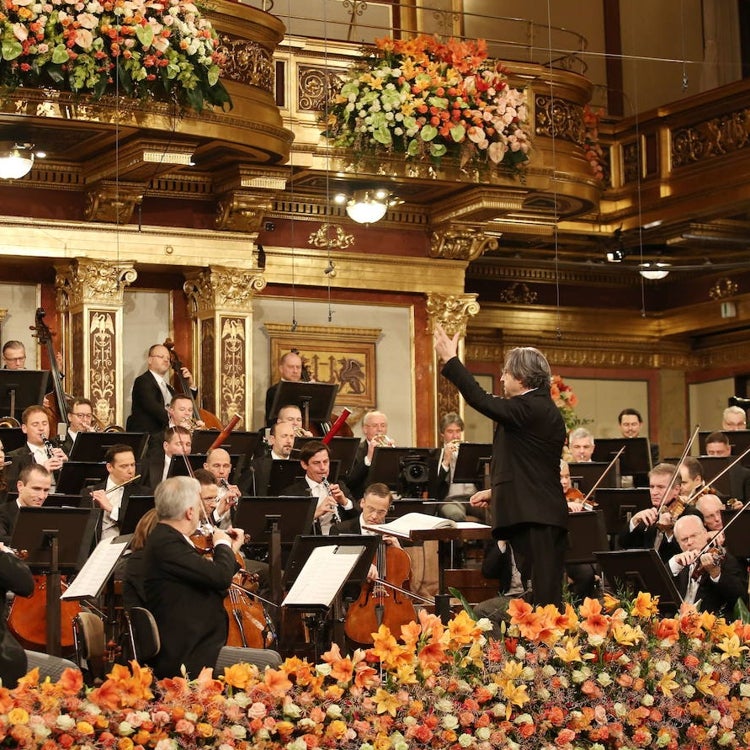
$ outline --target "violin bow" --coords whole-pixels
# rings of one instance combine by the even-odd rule
[[[582,504],[586,504],[589,499],[604,479],[606,475],[618,459],[625,449],[625,444],[618,451],[592,487],[582,500]]]
[[[688,504],[708,487],[734,467],[737,463],[750,453],[750,448],[749,448],[738,456],[708,482],[704,482],[703,486],[695,489],[687,499],[686,504]]]
[[[682,464],[689,453],[700,429],[700,425],[696,425],[695,429],[685,447],[676,466],[676,468],[666,489],[658,505],[655,506],[657,511],[660,511],[665,502],[666,499],[670,494],[676,484],[679,473],[679,469]],[[685,503],[687,505],[689,501]]]

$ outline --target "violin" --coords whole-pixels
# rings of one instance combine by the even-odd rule
[[[376,566],[378,570],[378,580],[363,582],[358,599],[350,605],[347,612],[344,625],[345,634],[354,642],[364,644],[373,644],[374,635],[382,624],[387,626],[393,634],[401,633],[401,626],[414,620],[416,616],[412,601],[403,591],[402,586],[408,582],[410,571],[410,560],[408,554],[402,549],[381,541],[376,557]]]
[[[697,559],[697,563],[691,575],[692,580],[699,580],[703,573],[708,571],[708,568],[721,565],[726,556],[726,548],[719,546],[713,546],[701,553]],[[704,555],[710,555],[711,559],[710,562],[704,564],[701,560]]]
[[[169,350],[171,363],[175,373],[181,393],[190,398],[193,409],[193,418],[196,422],[202,421],[207,429],[214,429],[223,430],[224,428],[218,417],[214,414],[208,411],[198,407],[189,384],[185,379],[182,372],[184,366],[174,348],[174,343],[171,339],[167,338],[163,345]]]

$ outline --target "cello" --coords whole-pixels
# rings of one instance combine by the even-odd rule
[[[216,429],[222,431],[224,427],[218,417],[213,413],[201,408],[199,408],[189,384],[182,373],[184,366],[174,348],[174,342],[168,337],[164,342],[164,346],[169,351],[171,364],[175,372],[181,393],[188,397],[191,401],[193,409],[193,419],[195,423],[199,422],[203,422],[205,429]]]

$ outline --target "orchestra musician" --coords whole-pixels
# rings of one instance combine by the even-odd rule
[[[153,491],[159,483],[168,477],[168,473],[171,465],[173,456],[184,456],[190,454],[192,445],[192,433],[184,426],[171,426],[165,430],[161,452],[150,457],[144,469],[141,484],[150,487]]]
[[[0,540],[10,541],[19,513],[19,507],[38,507],[42,506],[50,492],[52,478],[51,474],[43,465],[31,463],[25,465],[20,471],[16,484],[18,495],[16,499],[5,503],[0,507]]]
[[[67,401],[67,409],[68,427],[65,437],[60,446],[66,455],[70,455],[74,443],[79,433],[92,431],[93,425],[93,406],[91,400],[81,397],[77,397]]]
[[[26,653],[10,631],[7,622],[6,599],[9,592],[22,596],[28,597],[34,592],[35,584],[33,576],[28,566],[11,550],[0,542],[0,677],[4,689],[12,689],[16,687],[19,678],[26,674],[28,665]]]
[[[722,414],[722,425],[721,429],[725,431],[738,431],[747,429],[747,416],[745,410],[738,406],[735,405],[725,408]]]
[[[277,418],[276,422],[286,422],[292,425],[295,432],[295,436],[309,437],[313,436],[312,432],[304,428],[303,421],[302,412],[299,406],[293,404],[289,404],[281,407],[278,412]]]
[[[347,483],[351,489],[354,497],[362,497],[366,486],[370,467],[376,447],[395,447],[395,441],[387,435],[388,429],[388,417],[382,412],[374,410],[365,414],[362,424],[363,438],[358,446],[352,466],[346,478]]]
[[[129,498],[133,495],[152,495],[152,489],[135,481],[136,471],[136,460],[131,446],[124,444],[116,444],[107,449],[105,456],[105,462],[108,478],[104,481],[83,489],[81,495],[91,507],[100,507],[104,510],[96,535],[97,542],[120,534],[119,522],[124,515]]]
[[[643,420],[639,411],[634,408],[624,408],[618,415],[618,423],[622,436],[626,438],[632,438],[639,437],[643,424]],[[650,447],[652,464],[657,464],[659,460],[659,450],[657,444],[651,442]]]
[[[559,478],[559,462],[566,436],[564,421],[550,395],[551,373],[547,359],[537,350],[530,347],[513,348],[505,358],[502,374],[505,398],[499,398],[483,390],[458,358],[458,333],[451,339],[440,325],[435,325],[435,349],[443,365],[442,374],[455,385],[471,406],[496,422],[491,469],[492,489],[477,493],[470,499],[473,506],[486,507],[492,501],[493,536],[497,539],[507,539],[512,549],[525,587],[531,582],[533,604],[562,606],[562,576],[566,546],[568,511]]]
[[[174,395],[174,391],[167,378],[171,364],[171,357],[166,345],[156,344],[148,348],[147,371],[136,377],[133,383],[131,413],[127,420],[126,425],[128,431],[145,432],[151,435],[159,435],[170,425],[167,409]],[[192,387],[192,375],[188,369],[183,367],[181,373],[185,381],[190,387],[194,394],[198,391]]]
[[[730,497],[745,503],[750,497],[750,469],[738,463],[728,471],[730,486]],[[732,455],[730,440],[723,432],[717,431],[706,436],[705,449],[708,456],[728,457]]]
[[[168,423],[169,427],[180,426],[191,431],[195,429],[205,429],[204,421],[195,419],[193,403],[193,399],[188,395],[177,393],[172,398],[167,407]]]
[[[274,421],[271,416],[271,411],[275,395],[280,381],[295,382],[302,382],[303,365],[302,358],[294,351],[290,351],[281,356],[278,363],[279,381],[276,382],[267,389],[265,403],[265,413],[264,422],[269,427]]]
[[[270,455],[254,456],[252,465],[239,480],[238,485],[244,494],[254,496],[263,496],[267,494],[270,480],[271,469],[273,461],[290,460],[295,439],[295,429],[291,421],[278,421],[270,427],[268,438],[268,442],[270,449]]]
[[[2,350],[3,364],[3,369],[12,370],[18,370],[25,369],[27,356],[25,346],[21,341],[14,340],[10,340],[4,343]]]
[[[222,528],[227,528],[231,526],[232,511],[242,494],[238,486],[229,482],[233,467],[230,454],[224,448],[216,448],[209,452],[206,457],[203,468],[211,474],[218,486],[218,502],[216,510],[217,524]]]
[[[358,515],[348,488],[344,483],[328,484],[328,477],[330,470],[330,448],[320,441],[310,441],[305,444],[300,453],[300,464],[305,473],[304,478],[292,484],[283,491],[282,495],[301,496],[308,495],[317,498],[314,520],[314,532],[327,535],[334,523],[354,518]]]
[[[684,601],[691,603],[699,603],[700,609],[731,619],[735,603],[740,600],[747,604],[748,598],[748,588],[747,573],[733,556],[724,550],[706,549],[710,536],[699,515],[686,515],[675,521],[674,532],[680,550],[668,560],[668,566],[675,580],[675,584]]]
[[[571,456],[573,462],[591,462],[595,446],[594,438],[591,432],[581,426],[571,431],[569,435],[569,448]]]
[[[147,607],[153,615],[159,630],[161,649],[150,663],[157,677],[164,678],[180,674],[183,666],[190,678],[196,678],[204,667],[215,669],[228,636],[228,617],[224,605],[225,595],[239,566],[236,557],[244,536],[241,530],[224,530],[214,527],[211,538],[211,556],[201,554],[189,538],[201,524],[203,514],[199,482],[190,476],[171,477],[160,484],[155,493],[155,504],[158,522],[146,541],[144,552],[145,581],[144,585]],[[235,660],[255,664],[262,669],[266,666],[277,666],[282,662],[279,654],[273,650],[236,648],[231,650]]]
[[[62,449],[53,445],[49,439],[50,431],[49,414],[43,406],[33,405],[28,407],[23,411],[21,428],[26,437],[26,444],[8,453],[6,457],[13,462],[7,469],[7,481],[12,486],[17,479],[22,468],[32,462],[43,466],[51,472],[58,471],[68,458]]]
[[[697,458],[690,456],[686,456],[679,465],[679,471],[680,497],[687,499],[705,484],[703,466]]]
[[[677,468],[671,464],[659,463],[649,473],[649,490],[652,507],[637,512],[630,519],[625,529],[620,533],[618,540],[620,549],[641,549],[654,548],[665,563],[679,551],[679,546],[673,535],[674,520],[669,509],[671,503],[677,501],[680,486],[678,482],[673,480]]]

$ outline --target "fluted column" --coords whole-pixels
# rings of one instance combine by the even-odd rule
[[[239,270],[217,265],[187,275],[183,288],[189,300],[191,316],[193,320],[194,350],[198,355],[195,370],[199,373],[203,407],[216,414],[224,425],[236,414],[244,419],[242,428],[251,430],[252,398],[249,386],[251,376],[253,297],[267,285],[261,270]]]
[[[436,323],[440,324],[449,336],[460,334],[459,347],[459,354],[463,359],[464,347],[464,341],[468,320],[479,312],[480,306],[476,300],[477,294],[464,294],[450,295],[429,293],[427,297],[426,306],[429,331],[432,332]],[[439,365],[435,357],[436,395],[436,420],[440,415],[453,411],[462,413],[462,402],[456,389],[450,382],[440,376]]]
[[[66,369],[66,391],[76,396],[91,398],[94,413],[102,424],[123,424],[123,309],[124,289],[135,281],[137,274],[132,262],[108,262],[81,258],[68,262],[55,264],[56,274],[56,305],[63,324],[61,328],[65,341],[59,342],[67,355]]]

